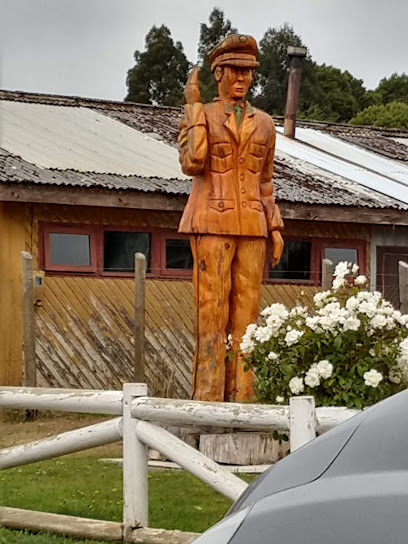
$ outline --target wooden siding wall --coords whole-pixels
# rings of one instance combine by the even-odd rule
[[[123,382],[132,380],[133,340],[132,336],[134,287],[131,279],[90,278],[75,276],[45,276],[43,305],[37,308],[37,342],[38,386],[96,388],[120,388]],[[193,327],[194,310],[192,285],[189,281],[147,280],[146,292],[146,373],[151,395],[186,398],[190,391],[192,357],[194,348]],[[66,223],[79,223],[176,228],[181,214],[170,212],[150,212],[82,207],[35,205],[30,209],[32,227],[26,238],[28,248],[38,264],[38,225],[40,221]],[[310,236],[368,239],[366,229],[333,224],[289,221],[286,226],[287,235],[304,236],[306,231]],[[261,301],[262,307],[275,302],[283,302],[289,306],[310,301],[316,291],[316,287],[293,285],[263,285]]]
[[[22,384],[23,353],[22,297],[21,276],[22,263],[21,258],[21,252],[27,249],[25,242],[31,231],[30,217],[24,204],[8,203],[0,202],[0,338],[0,385],[18,385]]]

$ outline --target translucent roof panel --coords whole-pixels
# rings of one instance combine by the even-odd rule
[[[291,139],[281,135],[282,129],[278,127],[277,144],[277,152],[282,152],[332,173],[339,175],[385,195],[395,198],[408,204],[408,167],[396,161],[391,160],[328,135],[315,130],[299,128],[296,129],[296,139]]]

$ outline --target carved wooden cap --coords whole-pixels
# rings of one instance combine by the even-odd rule
[[[230,34],[219,44],[213,48],[209,54],[209,60],[211,67],[211,71],[214,71],[217,66],[229,65],[252,68],[256,68],[260,65],[257,60],[258,50],[257,44],[254,38],[248,35]]]

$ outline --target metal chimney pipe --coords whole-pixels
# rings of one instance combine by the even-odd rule
[[[290,138],[295,138],[296,117],[299,95],[303,62],[303,61],[306,56],[307,50],[305,47],[289,46],[287,51],[289,58],[289,75],[287,97],[284,125],[284,135]]]

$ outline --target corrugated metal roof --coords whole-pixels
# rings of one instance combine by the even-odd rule
[[[391,138],[396,142],[402,144],[406,146],[408,146],[408,137],[406,138],[400,138],[396,137],[398,138]]]
[[[148,136],[122,123],[88,108],[65,106],[57,106],[11,101],[0,101],[0,110],[2,133],[1,147],[35,165],[44,168],[70,169],[85,172],[93,172],[105,174],[134,175],[144,177],[154,176],[164,179],[189,179],[181,173],[177,150],[165,143]]]
[[[377,155],[315,130],[298,128],[296,132],[296,139],[287,138],[281,134],[282,129],[278,128],[276,150],[332,173],[353,181],[363,186],[408,204],[408,168],[404,165]]]
[[[394,199],[384,196],[334,174],[325,173],[320,169],[278,152],[275,161],[274,179],[275,193],[279,201],[330,206],[334,205],[382,209],[389,209],[407,210],[408,206]],[[69,170],[60,170],[42,169],[0,149],[0,183],[16,184],[21,183],[39,186],[60,186],[139,191],[149,193],[158,193],[172,195],[186,196],[190,193],[191,185],[191,180],[164,180],[156,177],[150,178],[144,178],[136,176],[121,176],[117,174],[103,174],[80,172]]]
[[[182,109],[74,98],[0,91],[0,112],[5,112],[1,105],[5,104],[15,126],[9,144],[15,151],[0,149],[0,183],[27,183],[39,186],[68,186],[164,193],[171,195],[188,195],[192,181],[181,173],[174,142],[178,131],[177,126],[182,113]],[[275,192],[280,201],[321,205],[335,205],[383,209],[387,208],[403,210],[408,209],[398,193],[393,198],[373,189],[371,184],[361,182],[365,176],[372,173],[302,142],[290,140],[278,134],[274,176]],[[344,143],[339,138],[349,139],[356,136],[359,144],[368,139],[369,129],[325,124],[324,129],[336,130],[335,142]],[[406,136],[403,131],[385,131],[387,137],[377,136],[384,155],[395,157],[395,150],[408,152],[403,144],[392,140]],[[146,132],[152,132],[163,137],[170,146],[146,136]],[[379,185],[385,179],[377,173]],[[44,166],[46,160],[57,166]],[[33,153],[40,166],[29,155]],[[136,146],[134,137],[141,144]],[[319,124],[313,132],[321,129]],[[405,157],[404,153],[397,156]]]

